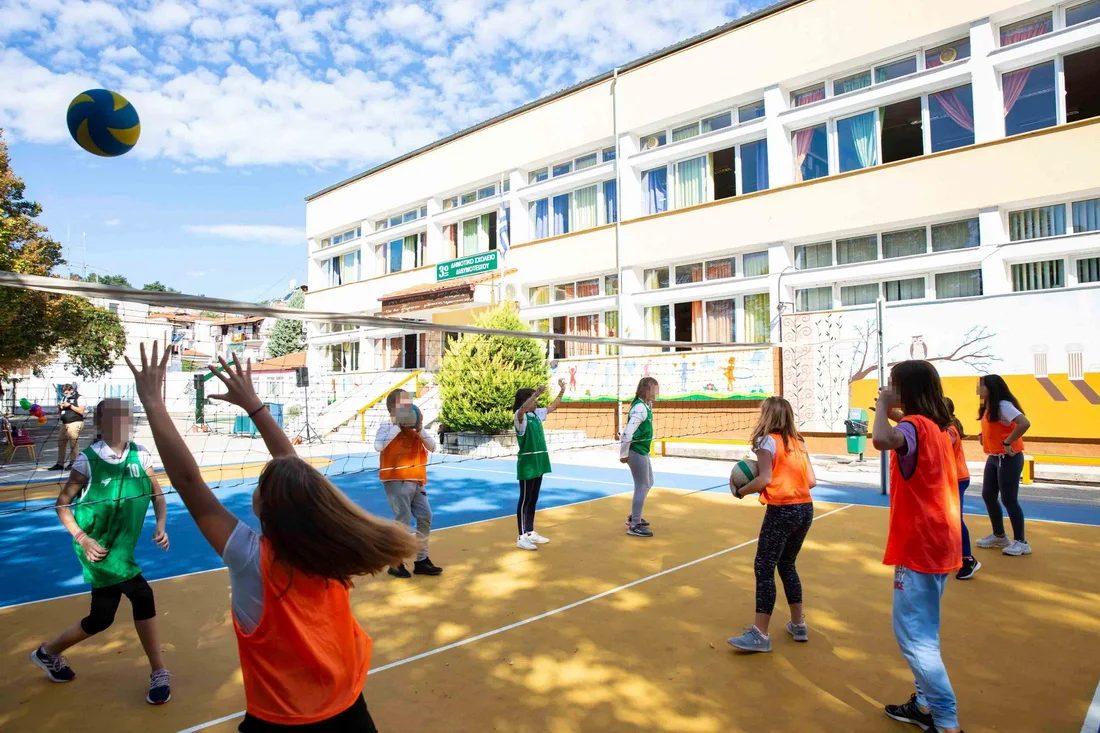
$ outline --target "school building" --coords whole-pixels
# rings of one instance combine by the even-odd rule
[[[1100,0],[1061,3],[1002,0],[786,0],[426,146],[307,197],[308,309],[397,316],[442,324],[469,324],[479,310],[501,298],[518,301],[522,316],[544,332],[694,341],[779,342],[785,317],[863,309],[883,296],[890,307],[958,300],[990,312],[1000,296],[1081,289],[1092,303],[1100,294]],[[334,328],[309,333],[309,365],[320,373],[435,367],[447,336]],[[591,354],[582,345],[555,344],[557,358]],[[500,257],[500,231],[506,227],[510,248]]]

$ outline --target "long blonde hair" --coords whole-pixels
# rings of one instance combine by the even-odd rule
[[[778,396],[773,396],[765,399],[762,404],[760,417],[750,436],[750,443],[755,449],[760,439],[776,432],[781,436],[785,449],[790,449],[790,442],[791,438],[797,443],[802,442],[802,437],[797,428],[792,407],[785,398]]]
[[[263,535],[274,551],[275,560],[290,570],[349,584],[354,576],[374,574],[403,560],[417,551],[417,541],[407,530],[390,521],[373,516],[359,507],[310,464],[295,456],[276,457],[266,464],[259,478],[257,507]]]

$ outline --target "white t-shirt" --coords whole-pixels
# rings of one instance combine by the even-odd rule
[[[640,402],[633,405],[629,411],[627,423],[621,437],[620,459],[629,457],[630,446],[637,428],[646,420],[648,414],[646,405]]]
[[[129,446],[123,451],[122,455],[116,455],[103,439],[94,443],[91,447],[99,458],[108,464],[117,465],[124,461],[128,457]],[[86,477],[90,477],[90,468],[88,458],[81,452],[72,465],[72,470]],[[148,450],[141,445],[137,445],[138,454],[143,468],[147,471],[153,467],[153,460]]]
[[[521,414],[518,410],[514,415],[514,425],[517,436],[521,436],[525,433],[526,427],[526,414]],[[544,423],[548,414],[548,408],[535,408],[534,413],[539,421]]]
[[[1022,413],[1010,401],[1002,400],[999,404],[999,422],[1006,426],[1011,425]]]
[[[757,444],[754,449],[756,451],[767,451],[771,453],[772,457],[772,461],[773,469],[777,448],[775,440],[771,435],[764,435],[758,439]]]
[[[375,439],[375,450],[380,452],[401,432],[402,428],[390,420],[384,420],[379,426]],[[437,444],[435,437],[425,429],[422,428],[419,434],[428,452],[436,452]]]

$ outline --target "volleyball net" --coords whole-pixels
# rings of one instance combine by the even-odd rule
[[[64,353],[35,372],[13,370],[4,377],[4,462],[0,474],[0,514],[49,509],[68,476],[69,452],[59,456],[64,385],[73,385],[85,414],[77,450],[84,450],[97,438],[96,407],[105,400],[118,399],[133,407],[135,441],[154,451],[154,463],[161,466],[124,354],[138,364],[141,343],[172,352],[161,398],[214,490],[252,484],[269,456],[252,420],[239,407],[211,398],[225,389],[209,368],[219,357],[250,364],[256,392],[301,455],[330,476],[356,474],[376,480],[381,464],[376,435],[391,419],[386,397],[398,389],[421,411],[423,427],[438,443],[427,464],[509,459],[519,451],[512,421],[517,388],[546,386],[539,407],[555,406],[544,422],[546,450],[552,455],[591,453],[594,464],[615,462],[630,406],[642,378],[655,378],[659,392],[652,410],[655,443],[736,443],[748,437],[764,397],[780,393],[780,349],[768,344],[746,345],[703,340],[703,333],[730,332],[733,323],[691,323],[692,342],[608,337],[607,313],[540,321],[524,315],[514,303],[504,302],[488,309],[476,326],[443,325],[421,320],[302,310],[283,302],[256,304],[0,273],[0,288],[25,288],[45,298],[83,297],[117,316],[126,334],[126,346],[105,372],[82,376],[75,358]],[[653,316],[652,332],[668,331],[668,309]],[[546,327],[569,332],[547,334]]]

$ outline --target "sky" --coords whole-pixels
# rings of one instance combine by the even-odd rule
[[[252,301],[284,295],[292,281],[305,282],[304,196],[363,170],[500,113],[760,8],[767,0],[427,0],[326,0],[296,3],[283,0],[130,0],[0,0],[0,122],[16,174],[27,182],[27,196],[44,205],[42,221],[65,247],[67,271],[124,274],[135,287],[157,280],[187,293]],[[70,100],[83,90],[103,87],[123,94],[137,108],[143,129],[137,146],[123,157],[103,159],[82,151],[68,135],[64,117]]]

